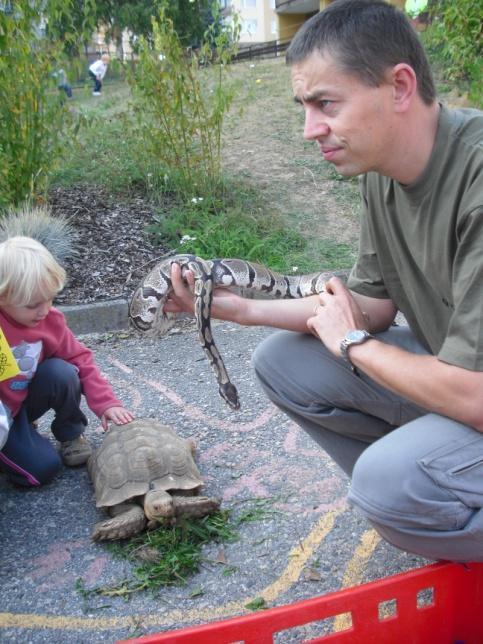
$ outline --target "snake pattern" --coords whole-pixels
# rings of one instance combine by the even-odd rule
[[[190,254],[172,256],[158,263],[145,277],[133,295],[129,309],[130,319],[136,328],[150,335],[164,335],[174,323],[176,315],[164,312],[164,305],[172,288],[171,277],[171,267],[174,262],[180,265],[183,277],[189,269],[194,275],[195,316],[199,340],[213,370],[219,386],[219,393],[231,408],[239,410],[240,404],[237,389],[231,382],[221,356],[217,348],[211,331],[210,314],[214,288],[218,287],[248,289],[272,298],[303,298],[323,291],[328,273],[316,273],[290,276],[277,273],[262,265],[239,259],[216,259],[206,260]]]

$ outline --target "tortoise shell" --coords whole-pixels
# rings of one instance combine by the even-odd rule
[[[144,495],[150,489],[176,490],[197,492],[203,482],[193,458],[191,444],[187,441],[182,439],[169,427],[153,419],[136,419],[128,424],[113,427],[107,432],[101,445],[93,454],[88,462],[88,470],[94,486],[97,507],[107,507],[116,505],[134,497]]]

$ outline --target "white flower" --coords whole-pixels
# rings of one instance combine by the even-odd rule
[[[191,200],[191,202],[195,204],[199,203],[203,201],[203,198],[201,197],[193,197]]]
[[[298,270],[298,266],[293,266],[292,269],[293,272],[297,272]]]
[[[180,245],[182,245],[187,242],[196,240],[196,237],[192,237],[189,235],[183,235],[180,240]]]

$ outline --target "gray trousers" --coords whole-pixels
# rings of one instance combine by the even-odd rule
[[[359,377],[354,375],[346,363],[326,350],[323,344],[313,336],[282,331],[272,334],[258,346],[252,359],[255,371],[268,397],[313,438],[339,465],[352,479],[348,500],[361,511],[385,540],[401,549],[432,559],[466,562],[483,560],[483,434],[470,427],[434,413],[430,413],[382,387],[363,373]],[[427,353],[407,327],[394,327],[378,335],[379,339],[418,354]]]

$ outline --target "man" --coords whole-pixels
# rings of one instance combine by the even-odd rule
[[[102,81],[107,71],[110,58],[108,54],[103,54],[100,58],[90,65],[89,70],[89,76],[93,79],[94,85],[92,96],[100,96],[102,91]]]
[[[244,300],[220,291],[214,299],[213,316],[243,324],[271,326],[286,330],[273,334],[255,350],[254,369],[270,399],[307,431],[353,479],[349,497],[385,539],[400,548],[434,559],[483,562],[483,193],[483,114],[475,110],[452,111],[437,102],[429,64],[416,34],[401,11],[379,0],[337,0],[302,26],[288,49],[295,99],[305,110],[305,139],[317,141],[322,155],[344,176],[361,175],[362,213],[359,255],[346,285],[332,277],[321,296],[289,301]],[[165,310],[192,310],[192,294],[182,284],[177,266],[173,271],[174,295]],[[409,326],[392,326],[397,310],[403,311]]]

